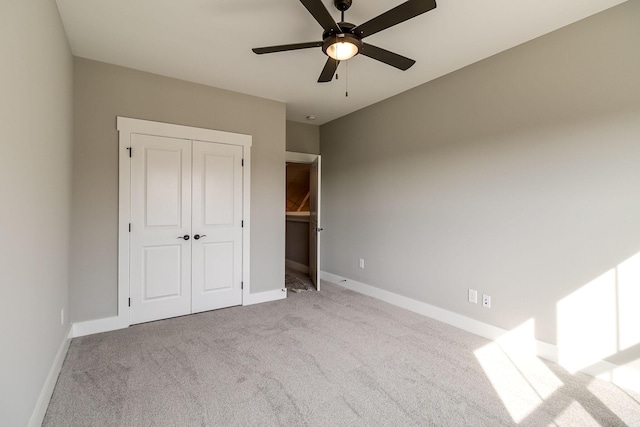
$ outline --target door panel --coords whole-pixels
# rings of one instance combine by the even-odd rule
[[[203,243],[204,261],[204,275],[203,279],[204,285],[204,292],[233,288],[234,270],[233,271],[234,259],[234,242],[221,242],[217,243]]]
[[[210,227],[228,227],[233,226],[235,204],[234,203],[234,179],[236,178],[234,174],[234,163],[237,159],[235,158],[234,153],[224,154],[220,154],[206,153],[201,161],[204,161],[203,174],[204,186],[201,193],[205,195],[203,206],[204,207],[203,220],[203,225]]]
[[[173,245],[144,247],[144,264],[142,270],[142,278],[143,292],[142,303],[159,298],[175,297],[181,295],[181,270],[182,248],[180,244]]]
[[[191,313],[191,240],[183,240],[182,236],[191,234],[191,142],[186,140],[137,134],[131,134],[131,146],[134,154],[131,160],[131,239],[130,296],[131,300],[130,317],[131,324],[144,322]]]
[[[171,150],[145,147],[144,155],[146,155],[144,176],[146,181],[145,186],[145,227],[179,227],[181,216],[181,172],[182,151],[173,149]]]
[[[193,275],[192,280],[192,312],[198,312],[242,304],[242,161],[243,147],[237,146],[193,141],[193,176],[192,227],[193,233],[204,237],[193,241],[192,252]]]

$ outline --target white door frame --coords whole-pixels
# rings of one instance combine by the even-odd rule
[[[302,153],[286,151],[285,154],[285,164],[290,162],[297,163],[310,164],[321,158],[321,155],[317,154]],[[320,262],[321,258],[320,251],[321,244],[320,233],[317,233],[318,244],[317,257],[317,271],[320,272]],[[321,174],[319,174],[318,191],[318,209],[320,210],[321,193],[320,195],[321,183],[320,185]],[[320,284],[318,279],[317,290],[320,290]],[[318,223],[318,227],[322,227],[320,223],[321,218]]]
[[[117,129],[119,133],[119,212],[118,235],[118,313],[112,329],[122,328],[130,326],[129,309],[130,280],[129,276],[130,264],[130,236],[129,229],[131,218],[131,169],[130,160],[131,134],[142,134],[185,139],[242,146],[244,162],[243,173],[243,219],[244,223],[242,240],[243,248],[242,262],[243,288],[243,301],[247,300],[250,292],[250,181],[252,136],[242,134],[136,119],[117,116]]]

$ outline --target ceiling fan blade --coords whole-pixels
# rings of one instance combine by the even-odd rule
[[[411,67],[416,61],[398,54],[386,50],[369,44],[363,43],[359,53],[366,56],[384,63],[404,71]]]
[[[436,4],[435,0],[410,0],[354,28],[353,31],[361,37],[364,38],[422,14],[436,8]]]
[[[329,82],[332,80],[340,61],[334,59],[329,57],[324,67],[318,80],[319,83],[324,82]]]
[[[336,34],[342,32],[322,2],[322,0],[300,0],[310,13],[323,28],[326,32],[327,31],[333,30]]]
[[[257,48],[253,48],[252,51],[257,54],[262,54],[279,52],[310,48],[317,47],[321,47],[324,42],[318,41],[320,42],[310,42],[293,44],[274,46]]]

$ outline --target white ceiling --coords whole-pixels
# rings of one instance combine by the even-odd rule
[[[618,0],[439,0],[436,9],[367,38],[366,42],[417,60],[416,65],[404,72],[360,55],[342,63],[338,69],[339,79],[328,83],[316,83],[326,59],[320,48],[262,55],[255,55],[250,48],[321,40],[322,29],[298,0],[56,0],[74,55],[243,93],[285,102],[287,106],[287,119],[304,122],[307,115],[316,115],[315,124],[322,124],[426,82],[623,2]],[[403,0],[354,0],[345,17],[346,22],[360,24],[403,2]],[[333,0],[322,0],[337,22],[340,14],[333,6]],[[349,96],[345,98],[345,87],[348,81]]]

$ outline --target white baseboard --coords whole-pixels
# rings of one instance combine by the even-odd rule
[[[114,317],[106,318],[74,323],[73,326],[73,338],[99,333],[111,331],[125,328],[130,325],[120,317],[116,316]]]
[[[375,298],[406,309],[411,311],[443,322],[483,337],[493,340],[495,340],[504,335],[507,331],[501,328],[475,320],[465,316],[416,300],[387,291],[359,282],[322,271],[321,274],[321,279],[334,283],[346,288]]]
[[[94,334],[112,331],[127,328],[129,325],[126,318],[122,316],[115,316],[113,317],[105,318],[81,322],[74,323],[72,329],[72,337],[74,338]],[[284,299],[287,297],[286,288],[271,291],[249,294],[244,297],[243,306]]]
[[[253,294],[248,294],[243,300],[243,306],[251,305],[266,302],[274,301],[284,299],[287,297],[287,292],[286,288],[269,291],[261,292]]]
[[[372,286],[323,271],[321,271],[321,279],[374,298],[448,324],[491,340],[495,341],[506,335],[509,331],[441,308],[387,291]],[[599,360],[590,366],[579,371],[613,383],[622,387],[627,388],[640,392],[636,387],[631,387],[628,378],[640,378],[640,373],[625,368],[603,360]],[[556,345],[533,339],[530,349],[537,356],[555,363],[559,363],[559,351]]]
[[[63,363],[65,359],[72,337],[72,325],[70,325],[67,333],[61,343],[48,375],[42,388],[39,397],[28,424],[29,427],[37,427],[41,426],[43,421],[61,369]]]
[[[309,273],[309,266],[300,263],[287,259],[285,259],[285,266],[287,267],[303,273]]]

